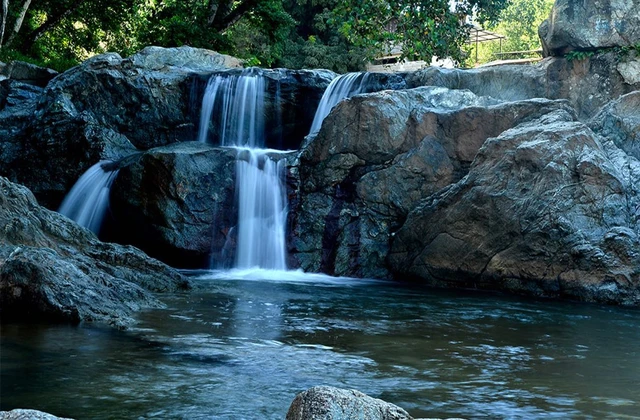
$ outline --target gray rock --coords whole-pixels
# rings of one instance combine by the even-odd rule
[[[69,322],[90,321],[106,322],[118,326],[125,326],[132,321],[131,316],[132,312],[142,307],[157,307],[162,305],[149,292],[172,291],[188,287],[189,283],[181,274],[161,263],[148,257],[136,248],[99,242],[93,233],[79,226],[62,215],[40,207],[29,190],[0,177],[0,268],[0,311],[3,320],[17,320],[22,321],[32,319]]]
[[[292,205],[290,251],[302,269],[346,276],[385,278],[390,276],[385,259],[388,252],[391,233],[399,228],[408,214],[420,200],[459,180],[465,176],[478,150],[487,138],[495,136],[516,125],[558,109],[573,112],[565,102],[540,99],[516,102],[502,103],[491,98],[474,96],[471,92],[434,87],[414,89],[356,96],[340,104],[330,113],[317,136],[300,152],[299,173],[299,199]]]
[[[15,409],[10,411],[0,411],[0,420],[73,420],[68,418],[59,417],[43,412],[37,410],[25,409]]]
[[[640,43],[640,3],[633,0],[556,0],[550,14],[549,18],[539,29],[539,35],[548,54],[558,56],[574,50],[590,50],[620,46],[628,46]]]
[[[194,48],[186,46],[171,48],[167,48],[150,46],[131,56],[128,60],[137,68],[152,71],[164,70],[168,67],[173,67],[180,71],[210,72],[223,68],[239,68],[243,67],[243,62],[237,58],[206,49]]]
[[[45,87],[54,77],[58,75],[57,71],[32,64],[16,60],[5,65],[0,68],[0,75],[13,80],[41,87]]]
[[[524,123],[485,142],[473,163],[469,174],[459,182],[425,200],[410,213],[404,225],[395,235],[388,260],[398,279],[413,280],[438,286],[495,289],[536,296],[558,297],[617,304],[636,305],[640,302],[640,198],[637,186],[640,181],[640,162],[618,149],[610,142],[604,145],[591,130],[564,110],[557,110],[534,121]]]
[[[607,105],[589,122],[589,126],[596,132],[607,139],[612,141],[616,146],[637,159],[640,159],[640,90],[632,93],[625,95]]]
[[[297,395],[293,401],[286,415],[286,420],[347,420],[356,419],[379,420],[412,420],[413,418],[402,408],[379,399],[376,399],[356,390],[348,390],[326,386],[316,386]]]
[[[235,163],[237,151],[227,148],[219,148],[198,142],[186,142],[149,150],[131,165],[121,169],[112,189],[111,200],[115,220],[116,240],[138,246],[153,256],[179,267],[206,267],[212,250],[223,250],[230,228],[236,224],[237,211],[234,211],[235,177]],[[219,259],[219,254],[213,257]]]
[[[467,89],[479,96],[488,96],[507,101],[523,100],[534,98],[567,99],[576,110],[580,119],[585,121],[592,117],[605,105],[620,96],[640,89],[640,83],[633,71],[640,63],[640,57],[633,54],[625,56],[611,52],[593,56],[582,60],[568,60],[564,58],[550,57],[534,65],[508,65],[485,67],[470,70],[446,69],[432,67],[406,75],[407,84],[409,88],[432,85],[446,87],[450,89]]]

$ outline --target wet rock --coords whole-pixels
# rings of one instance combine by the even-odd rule
[[[640,63],[640,57],[633,54],[625,55],[610,52],[600,54],[580,60],[569,60],[557,57],[550,57],[534,65],[508,65],[478,68],[469,70],[447,69],[432,67],[407,75],[407,84],[409,88],[421,86],[442,86],[451,89],[467,89],[479,96],[488,96],[507,101],[523,100],[532,98],[567,99],[576,110],[580,119],[585,121],[592,117],[605,105],[620,96],[640,89],[640,83],[633,71]]]
[[[379,399],[376,399],[356,390],[348,390],[326,386],[316,386],[297,395],[293,401],[286,415],[286,420],[341,420],[356,419],[379,420],[409,420],[413,419],[406,411],[399,407]]]
[[[238,210],[235,206],[236,184],[236,161],[244,159],[243,152],[232,148],[222,148],[196,142],[185,142],[149,150],[133,163],[121,169],[112,189],[111,200],[114,220],[111,233],[117,241],[136,245],[151,255],[174,266],[192,268],[209,267],[212,260],[219,266],[230,266],[233,261],[235,246],[233,229],[237,222]],[[286,158],[293,154],[273,153],[274,159]]]
[[[539,30],[539,34],[545,50],[550,55],[558,56],[574,50],[590,50],[620,46],[629,46],[640,43],[640,5],[637,1],[591,0],[556,0],[550,14],[549,19],[542,24]]]
[[[223,250],[230,227],[234,226],[237,213],[234,209],[236,149],[220,148],[198,142],[186,142],[153,149],[141,155],[137,161],[121,170],[112,188],[111,201],[115,220],[113,233],[118,241],[134,244],[154,256],[175,266],[184,267],[207,267],[212,250]]]
[[[640,162],[619,149],[611,142],[604,142],[586,126],[564,110],[557,110],[536,120],[521,124],[484,143],[465,178],[427,199],[412,211],[393,240],[389,261],[398,279],[418,281],[437,286],[494,289],[536,296],[557,297],[616,304],[637,305],[640,301],[640,196],[637,185],[640,181]]]
[[[30,320],[63,321],[68,322],[91,321],[105,322],[118,326],[125,326],[132,321],[131,312],[143,307],[157,307],[162,305],[149,292],[171,291],[188,287],[188,282],[181,274],[156,260],[151,259],[136,248],[99,242],[93,233],[79,226],[62,215],[40,207],[29,190],[0,177],[0,266],[0,311],[3,320],[25,321]]]
[[[37,410],[25,409],[15,409],[10,411],[0,411],[0,420],[73,420],[68,418],[59,417],[43,412]]]
[[[504,103],[488,97],[479,97],[468,91],[431,87],[356,96],[339,104],[327,118],[321,130],[299,154],[299,200],[292,205],[290,251],[303,269],[347,276],[385,278],[390,277],[385,260],[388,251],[391,234],[401,226],[406,216],[421,200],[465,176],[478,150],[486,140],[522,122],[535,119],[558,108],[572,112],[566,102],[543,99]]]

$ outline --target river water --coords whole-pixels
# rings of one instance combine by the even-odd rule
[[[33,408],[78,419],[135,418],[162,418],[283,419],[295,394],[319,384],[356,389],[402,406],[415,417],[453,417],[504,419],[594,418],[640,418],[640,311],[613,307],[515,298],[494,294],[453,292],[405,287],[390,283],[299,275],[238,272],[234,273],[197,274],[198,291],[160,296],[168,308],[143,312],[136,327],[124,332],[95,326],[2,325],[0,361],[0,409]]]

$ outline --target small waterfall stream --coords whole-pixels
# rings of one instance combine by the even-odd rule
[[[235,264],[236,268],[249,268],[258,267],[264,269],[287,270],[286,255],[285,230],[287,207],[284,180],[286,165],[285,159],[273,160],[271,156],[278,151],[265,149],[264,97],[266,88],[264,77],[258,69],[248,69],[237,75],[215,75],[209,80],[203,99],[199,135],[199,141],[208,142],[209,126],[214,118],[218,118],[218,132],[220,145],[234,147],[238,150],[236,169],[236,196],[238,211],[237,239]]]
[[[98,234],[102,225],[103,220],[109,205],[109,194],[110,188],[117,175],[118,170],[110,170],[106,169],[113,162],[109,161],[101,161],[88,169],[78,180],[69,192],[63,201],[58,212],[64,215],[75,221],[80,225],[89,229],[95,233]]]
[[[363,92],[366,85],[369,73],[348,73],[339,76],[332,80],[322,97],[317,109],[309,134],[316,134],[320,129],[323,121],[330,112],[332,108],[338,104],[341,100]]]

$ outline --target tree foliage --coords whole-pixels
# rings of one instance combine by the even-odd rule
[[[448,57],[459,63],[465,59],[462,47],[468,38],[470,26],[468,22],[472,18],[481,23],[496,22],[501,10],[507,5],[509,0],[457,0],[454,7],[448,0],[343,0],[334,11],[335,19],[340,22],[340,31],[351,42],[366,49],[369,58],[386,55],[395,48],[401,48],[401,58],[418,59],[430,62],[433,57]]]
[[[112,50],[127,56],[149,44],[168,47],[186,45],[210,49],[247,59],[249,64],[295,68],[327,68],[340,72],[362,70],[367,60],[382,54],[392,44],[402,44],[405,57],[428,59],[432,56],[462,58],[460,47],[467,37],[466,19],[473,15],[476,19],[492,21],[508,0],[457,0],[455,10],[450,9],[448,0],[152,0],[0,0],[0,61],[15,58],[26,59],[59,69],[67,67],[94,54]]]
[[[510,0],[510,4],[500,13],[498,21],[488,26],[490,30],[506,36],[502,43],[494,42],[483,43],[478,46],[478,52],[479,62],[488,62],[502,57],[499,53],[504,52],[532,51],[542,49],[538,33],[538,27],[548,17],[555,0]],[[512,54],[504,57],[509,58],[525,58],[532,55],[524,52],[520,54]],[[470,55],[475,56],[475,51]]]

